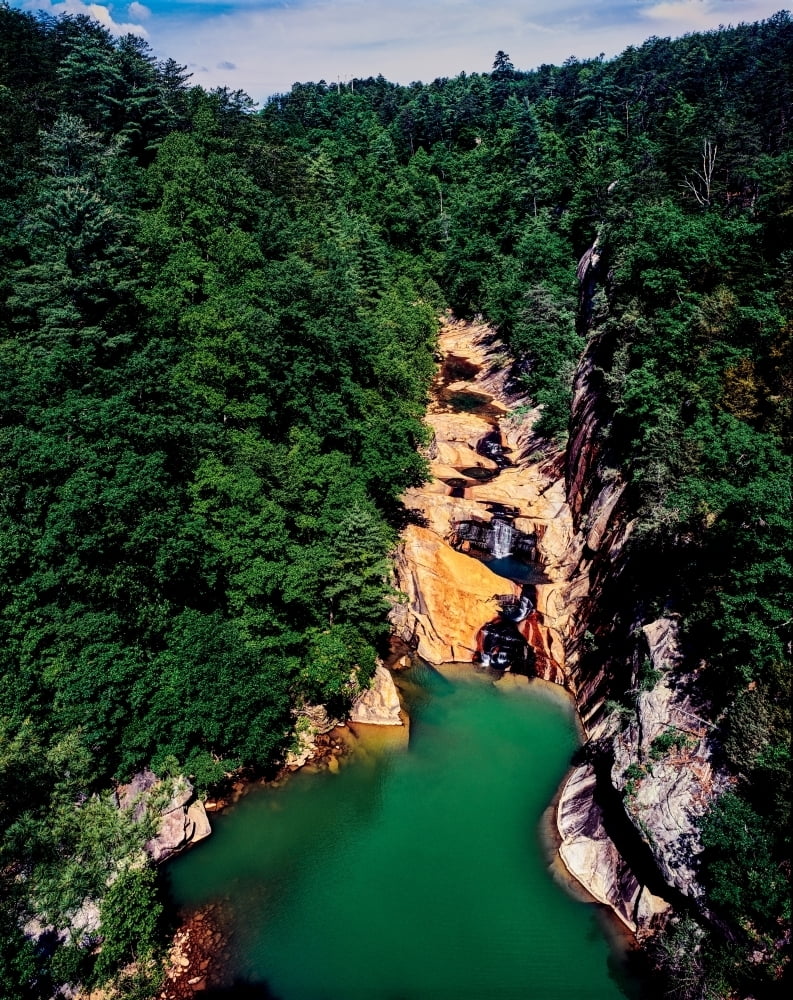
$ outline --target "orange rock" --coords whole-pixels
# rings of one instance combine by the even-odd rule
[[[417,642],[417,655],[431,663],[471,661],[476,650],[477,632],[498,613],[497,595],[519,595],[520,587],[493,573],[481,562],[454,550],[430,530],[410,524],[404,532],[395,565],[398,587],[407,597],[406,605],[397,606],[392,616],[393,623],[404,640]]]

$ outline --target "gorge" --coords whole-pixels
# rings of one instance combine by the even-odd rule
[[[593,416],[597,401],[588,384],[591,362],[585,355],[577,377],[571,438],[568,455],[539,450],[526,400],[511,391],[510,364],[492,331],[485,326],[447,320],[441,328],[440,350],[456,375],[464,368],[469,378],[444,385],[444,365],[427,420],[434,432],[429,451],[434,481],[409,491],[404,500],[416,522],[405,530],[396,561],[396,581],[408,600],[392,612],[393,627],[418,656],[433,664],[466,659],[486,667],[524,672],[565,686],[575,698],[584,728],[588,758],[567,777],[557,809],[561,857],[569,870],[596,899],[610,906],[631,931],[644,938],[669,915],[670,901],[698,895],[693,871],[698,847],[697,821],[726,780],[713,765],[706,728],[688,694],[676,690],[670,676],[680,657],[675,618],[638,623],[659,683],[639,694],[639,722],[624,731],[604,704],[616,695],[608,664],[582,669],[582,646],[593,623],[592,610],[604,577],[619,574],[619,556],[632,525],[619,515],[624,487],[616,477],[593,491],[599,429]],[[650,755],[653,761],[628,790],[630,763]],[[615,744],[611,769],[598,765],[591,748],[608,758],[610,739]],[[498,465],[484,453],[482,442],[497,442]],[[530,560],[503,568],[503,558],[517,552]],[[464,412],[454,410],[454,396],[469,403]],[[638,685],[638,679],[618,675],[616,683]],[[657,751],[666,739],[673,754]],[[487,483],[473,471],[488,471]]]
[[[7,1000],[161,995],[169,932],[161,860],[207,834],[236,822],[217,808],[240,783],[281,774],[318,752],[325,775],[303,774],[278,792],[350,790],[327,814],[374,825],[372,841],[401,862],[407,843],[441,879],[430,895],[457,901],[446,923],[469,958],[473,875],[497,883],[496,860],[510,873],[539,814],[525,785],[557,799],[553,826],[565,867],[638,943],[661,988],[677,1000],[780,1000],[791,970],[791,414],[793,22],[790,15],[631,46],[622,54],[519,69],[501,49],[491,70],[402,86],[377,75],[346,85],[304,81],[256,106],[243,91],[198,86],[189,69],[71,9],[34,14],[22,0],[0,0],[0,259],[0,661],[0,995]],[[459,826],[415,839],[409,826],[378,841],[380,808],[410,824],[409,801],[443,804],[444,781],[422,783],[402,745],[410,738],[426,766],[459,764]],[[221,904],[174,947],[185,997],[224,956]],[[378,908],[346,896],[341,872],[362,880],[355,858],[339,850],[329,904],[344,896],[348,910],[311,926],[331,965],[355,948],[339,929]],[[384,717],[382,785],[340,752],[344,739]],[[520,928],[490,909],[483,967],[507,949],[525,978],[519,935],[532,918],[519,899]],[[304,854],[321,863],[332,829],[307,808],[310,832],[289,834],[302,849],[282,864],[300,879]],[[581,740],[561,709],[551,734],[531,707],[542,691],[574,699]],[[380,925],[376,953],[420,951],[405,910],[398,939]],[[465,820],[456,876],[432,863]],[[173,864],[197,865],[224,841],[218,832]],[[415,717],[409,737],[390,671],[388,656]],[[442,743],[442,721],[449,713],[472,735]],[[590,940],[583,926],[556,954],[561,964]],[[382,877],[389,865],[356,840]],[[498,805],[504,829],[484,829]],[[298,965],[315,943],[298,940]],[[395,881],[404,896],[410,863]],[[351,726],[333,729],[354,705]]]
[[[232,906],[226,929],[234,945],[213,982],[235,977],[271,986],[280,997],[360,995],[434,996],[438,981],[452,992],[484,977],[477,989],[499,998],[542,976],[543,954],[531,948],[502,954],[498,973],[484,958],[489,934],[481,928],[480,904],[500,908],[531,938],[540,903],[518,904],[495,871],[470,886],[478,901],[449,892],[450,883],[462,877],[468,838],[482,809],[481,782],[502,788],[496,823],[524,838],[526,801],[519,791],[527,767],[535,790],[532,821],[554,824],[556,848],[566,870],[593,899],[611,909],[630,933],[645,941],[694,886],[695,820],[717,782],[690,705],[662,683],[662,694],[642,692],[641,727],[646,753],[662,732],[686,732],[667,762],[659,760],[625,806],[619,779],[635,753],[601,711],[609,679],[575,672],[577,643],[589,620],[579,618],[589,592],[582,566],[603,546],[620,495],[613,485],[595,503],[587,532],[575,531],[573,509],[565,498],[564,459],[531,436],[534,415],[510,381],[511,364],[490,327],[444,317],[439,338],[440,363],[427,418],[433,433],[428,449],[432,479],[404,495],[411,522],[403,531],[394,563],[395,584],[405,597],[390,613],[393,632],[419,663],[435,664],[440,674],[397,666],[397,680],[410,715],[412,765],[405,762],[405,738],[373,738],[370,725],[353,725],[346,742],[354,758],[343,766],[342,792],[334,791],[326,774],[294,776],[285,787],[256,793],[222,822],[213,844],[179,861],[172,870],[176,896],[188,909],[226,898]],[[381,905],[363,885],[374,878],[391,919],[422,923],[414,896],[438,874],[394,867],[398,842],[411,858],[423,837],[445,851],[438,915],[423,931],[437,964],[423,958],[393,964],[379,949],[389,937],[385,925],[372,935],[371,921]],[[369,916],[355,934],[373,960],[351,966],[335,957],[342,944],[327,926],[359,921],[339,907],[338,898],[352,896]],[[575,752],[569,728],[553,737],[541,713],[562,711],[564,687],[576,696],[586,744]],[[448,939],[438,928],[456,906],[468,911],[479,941],[473,968],[461,961],[459,933]],[[661,672],[675,666],[675,622],[653,622],[643,628],[650,656]],[[583,959],[588,987],[550,976],[543,996],[607,997],[611,989]],[[432,824],[423,832],[415,810],[434,812],[438,781],[458,789],[451,828]],[[301,962],[289,940],[306,935],[327,937],[321,987],[313,964]],[[588,750],[611,735],[620,749],[611,799],[601,790],[611,779]],[[351,809],[358,818],[354,828],[344,821],[317,856],[307,845],[308,832]],[[519,698],[503,718],[488,699],[500,688]],[[622,969],[619,995],[650,995]],[[461,699],[460,715],[436,705],[445,677],[447,696]],[[564,917],[565,937],[580,951],[573,910]],[[484,740],[481,725],[514,729],[508,738]],[[395,792],[390,771],[411,773],[409,791]],[[413,888],[402,904],[394,901],[393,878]],[[559,887],[545,885],[542,906],[554,910]],[[547,805],[572,756],[577,762],[567,773],[553,810]],[[631,833],[625,821],[640,807],[642,826]],[[390,816],[387,843],[380,842],[381,812]],[[313,931],[307,914],[318,907],[323,916]],[[272,812],[286,810],[282,832]],[[662,847],[649,859],[651,838]],[[514,821],[506,801],[523,817]]]

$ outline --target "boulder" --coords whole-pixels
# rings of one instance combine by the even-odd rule
[[[396,726],[404,725],[401,715],[401,705],[397,689],[390,671],[382,664],[378,662],[371,686],[357,698],[350,709],[349,718],[351,722],[375,725]]]
[[[622,858],[605,830],[602,812],[595,799],[596,775],[592,765],[584,764],[574,769],[564,785],[557,808],[557,825],[561,840],[559,854],[566,868],[595,899],[611,908],[632,932],[637,930],[636,905],[641,895],[642,887]]]
[[[180,775],[173,779],[161,780],[149,769],[135,775],[129,784],[120,786],[116,792],[119,808],[130,810],[135,821],[141,821],[151,808],[161,813],[157,833],[146,843],[146,851],[156,863],[166,860],[186,847],[209,836],[211,829],[203,803],[195,799],[193,786],[187,778]]]

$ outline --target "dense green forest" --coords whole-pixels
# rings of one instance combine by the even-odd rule
[[[567,431],[572,374],[587,340],[596,336],[604,418],[603,461],[629,478],[641,526],[633,544],[654,569],[641,600],[683,615],[689,663],[705,674],[726,763],[736,781],[707,819],[702,871],[712,917],[699,948],[661,941],[653,957],[680,997],[774,996],[781,985],[790,931],[790,341],[793,300],[793,23],[785,12],[765,22],[671,40],[657,37],[620,55],[519,72],[500,51],[490,72],[397,87],[378,76],[344,87],[302,83],[258,108],[240,91],[203,91],[173,60],[157,61],[139,37],[114,38],[88,17],[32,16],[0,4],[0,282],[0,441],[0,877],[3,894],[0,993],[9,1000],[50,997],[59,983],[118,981],[124,995],[152,995],[159,937],[156,878],[148,864],[128,863],[144,837],[113,807],[108,790],[147,765],[163,775],[185,772],[203,789],[239,766],[265,767],[284,754],[301,704],[323,702],[341,708],[370,674],[387,632],[387,559],[400,524],[402,490],[427,476],[418,452],[438,315],[445,308],[491,320],[515,356],[515,373],[542,408],[539,432],[560,441]],[[76,933],[53,951],[34,945],[20,930],[30,917],[65,928],[86,898],[100,900],[102,950]],[[575,264],[596,240],[599,278],[593,295],[579,297]],[[135,957],[137,976],[118,979],[118,969]]]

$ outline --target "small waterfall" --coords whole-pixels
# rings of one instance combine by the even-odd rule
[[[494,518],[491,523],[492,531],[492,536],[491,551],[494,558],[498,559],[508,557],[512,551],[515,530],[510,523],[501,519]]]
[[[534,606],[528,595],[524,592],[518,599],[512,598],[502,603],[501,610],[501,616],[505,619],[517,623],[524,621],[534,610]]]

